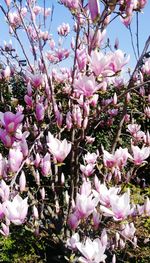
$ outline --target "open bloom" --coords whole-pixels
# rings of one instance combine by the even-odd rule
[[[6,130],[0,129],[0,139],[3,143],[5,146],[5,147],[10,148],[14,142],[14,140],[15,140],[13,136],[11,136],[8,132],[7,134]]]
[[[7,132],[11,134],[15,132],[19,125],[22,121],[24,117],[24,115],[20,112],[18,112],[15,114],[11,112],[6,112],[4,113],[0,112],[0,122]]]
[[[131,157],[132,158],[134,163],[137,165],[141,165],[144,161],[144,160],[148,158],[150,153],[150,147],[144,147],[141,149],[137,146],[132,145],[131,147],[133,152],[133,158]]]
[[[100,182],[97,177],[98,176],[95,176],[94,183],[95,183],[96,191],[93,192],[95,196],[98,196],[99,198],[100,203],[105,206],[108,207],[112,206],[111,205],[111,199],[114,199],[117,195],[117,194],[120,190],[119,188],[115,187],[110,187],[109,190],[105,184],[100,184]]]
[[[110,61],[110,57],[109,55],[105,55],[101,52],[98,52],[97,50],[93,50],[95,51],[92,51],[90,58],[89,56],[90,66],[95,75],[98,76],[100,75],[105,76],[112,74],[113,74],[109,67]]]
[[[93,96],[93,95],[99,88],[98,84],[95,81],[95,80],[94,76],[80,76],[79,78],[75,80],[74,85],[74,91],[78,94],[82,94],[87,97],[89,97]]]
[[[127,132],[128,130],[133,137],[139,130],[140,132],[141,125],[135,124],[130,124],[128,125],[128,129]]]
[[[110,199],[111,209],[109,209],[103,206],[100,206],[101,210],[104,214],[106,216],[112,216],[116,222],[117,221],[124,220],[127,216],[131,214],[132,211],[130,207],[130,194],[131,193],[127,192],[122,195],[121,196],[117,195]]]
[[[76,211],[78,215],[78,218],[85,218],[89,216],[91,214],[92,214],[98,202],[98,198],[96,197],[93,198],[93,195],[88,196],[83,194],[81,194],[81,195],[77,193],[76,204]]]
[[[76,243],[78,243],[80,239],[79,235],[80,234],[76,233],[72,235],[71,238],[67,239],[67,244],[66,242],[67,247],[71,248],[72,249],[76,249]]]
[[[124,148],[118,147],[120,148],[116,150],[114,154],[111,154],[105,150],[103,150],[104,155],[103,156],[104,165],[108,168],[112,168],[115,167],[121,169],[126,165],[127,161],[128,158],[132,158],[130,154],[128,153],[128,149],[126,148],[122,149]]]
[[[70,31],[70,27],[68,23],[67,24],[63,23],[62,22],[62,26],[61,24],[57,29],[59,35],[63,36],[67,36],[68,35]]]
[[[90,238],[87,238],[85,244],[83,244],[80,242],[76,243],[76,246],[80,252],[81,252],[84,257],[80,257],[79,260],[80,262],[85,263],[96,263],[105,262],[106,257],[108,257],[104,254],[106,247],[107,246],[103,246],[100,239],[98,238],[92,241]]]
[[[98,155],[98,151],[97,153],[93,153],[87,152],[88,153],[84,156],[84,160],[85,160],[87,164],[95,164],[97,160],[99,153]]]
[[[86,176],[88,176],[92,175],[92,174],[94,171],[95,164],[90,163],[85,166],[81,164],[80,165],[80,169],[82,173]]]
[[[49,131],[47,139],[48,143],[47,143],[50,153],[56,158],[57,162],[62,163],[69,153],[71,149],[71,143],[68,143],[66,139],[65,139],[62,141],[61,141],[56,138],[54,138],[54,137]]]
[[[23,223],[27,214],[28,209],[27,198],[23,199],[18,195],[16,195],[12,201],[5,201],[3,204],[5,216],[6,216],[8,220],[9,220],[16,225],[19,225]]]
[[[113,53],[112,54],[111,58],[111,62],[109,66],[111,70],[115,73],[122,70],[122,69],[129,61],[130,57],[129,54],[126,58],[124,54],[121,50],[117,49],[119,50],[117,50]]]

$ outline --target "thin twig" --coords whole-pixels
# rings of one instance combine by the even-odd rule
[[[13,32],[16,38],[19,43],[23,53],[25,57],[30,68],[32,73],[34,72],[29,60],[24,48],[24,47],[21,41],[20,40],[20,39],[17,33],[17,30],[12,27]],[[11,23],[7,14],[2,6],[0,4],[0,8],[7,19],[10,25],[11,25]]]
[[[128,29],[129,29],[131,40],[131,42],[133,50],[136,60],[138,60],[138,59],[135,48],[133,38],[132,29],[131,31],[131,26],[129,25]]]
[[[139,42],[139,15],[137,11],[136,14],[136,28],[137,32],[136,33],[137,47],[137,52],[139,58],[140,55]]]

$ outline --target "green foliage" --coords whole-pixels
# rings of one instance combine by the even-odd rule
[[[21,227],[13,227],[15,228],[11,229],[11,233],[9,237],[0,237],[0,262],[24,263],[30,262],[30,263],[34,262],[34,263],[38,262],[39,263],[45,262],[44,259],[44,245],[42,240],[35,236],[30,232],[26,230]]]

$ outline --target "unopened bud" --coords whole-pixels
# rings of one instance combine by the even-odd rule
[[[63,172],[61,175],[61,185],[64,185],[65,181],[65,177]]]
[[[114,254],[112,258],[112,263],[116,263],[116,255]]]
[[[20,190],[21,192],[25,191],[26,185],[26,179],[24,171],[23,170],[20,176],[19,181]]]
[[[45,198],[45,188],[43,187],[40,191],[41,197],[43,201]]]
[[[126,99],[127,103],[129,103],[131,99],[131,98],[129,91],[126,95]]]
[[[59,203],[57,199],[55,203],[56,214],[59,213],[60,209]]]
[[[113,100],[113,104],[116,105],[117,103],[117,95],[118,94],[114,93]]]
[[[34,205],[33,208],[33,214],[35,219],[38,219],[39,217],[39,215],[37,207]]]

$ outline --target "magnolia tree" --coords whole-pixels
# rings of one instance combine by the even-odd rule
[[[148,169],[148,159],[150,152],[150,138],[148,130],[148,124],[150,116],[150,96],[148,92],[150,84],[150,59],[147,54],[150,41],[149,37],[141,54],[140,54],[133,72],[125,73],[130,57],[121,50],[117,39],[113,49],[107,39],[107,28],[113,19],[117,19],[128,28],[135,13],[141,12],[146,4],[147,0],[132,0],[105,1],[91,0],[87,1],[79,0],[60,0],[60,9],[65,7],[69,10],[74,22],[73,29],[65,22],[55,29],[59,36],[58,44],[48,30],[53,14],[52,10],[44,5],[40,6],[37,0],[17,1],[5,0],[0,9],[4,16],[11,35],[18,41],[26,61],[26,66],[22,65],[16,50],[11,41],[0,47],[1,55],[4,59],[0,72],[1,98],[0,127],[1,152],[0,157],[0,206],[1,234],[7,237],[11,231],[12,225],[22,225],[37,235],[46,234],[55,244],[60,243],[67,250],[66,261],[87,263],[116,262],[117,251],[124,251],[129,247],[135,248],[139,246],[136,225],[137,220],[150,217],[150,199],[145,195],[140,204],[133,200],[131,182],[136,185],[146,178],[146,169]],[[61,67],[63,61],[70,57],[69,67]],[[20,88],[16,85],[21,81],[22,93],[18,98]],[[65,43],[69,43],[69,48],[64,47]],[[10,94],[9,100],[5,97]],[[24,37],[20,34],[22,30]]]

